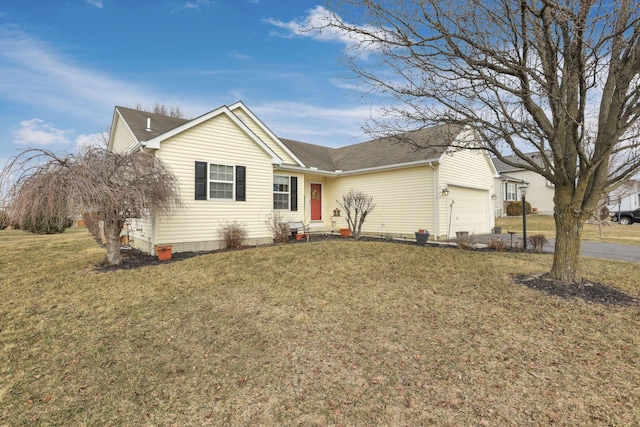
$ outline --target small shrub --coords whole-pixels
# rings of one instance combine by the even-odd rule
[[[232,222],[227,221],[220,231],[220,235],[225,244],[225,248],[230,249],[236,249],[241,248],[245,239],[247,235],[247,231],[244,225],[236,221]]]
[[[605,206],[601,208],[600,213],[600,218],[599,216],[600,221],[604,221],[609,219],[610,217],[610,210],[608,209],[609,208]]]
[[[35,218],[28,218],[21,224],[15,224],[13,228],[18,228],[25,231],[37,234],[56,234],[63,233],[65,229],[71,227],[73,224],[73,219],[69,218],[54,218],[47,220],[37,217]]]
[[[266,222],[273,235],[274,241],[276,243],[284,243],[289,240],[290,234],[289,226],[280,213],[275,213],[269,215]]]
[[[508,216],[522,216],[522,202],[520,201],[512,201],[507,204],[506,212]],[[531,206],[529,202],[526,202],[526,208],[527,214],[530,214],[532,210]]]
[[[507,245],[505,241],[501,239],[497,238],[489,238],[487,243],[487,247],[494,250],[499,251],[506,251],[507,249]]]
[[[542,252],[544,246],[548,241],[545,236],[541,234],[536,234],[538,235],[533,235],[527,238],[529,244],[533,249],[536,252]]]
[[[456,236],[456,243],[459,248],[464,249],[471,249],[475,248],[476,244],[472,235],[471,236],[467,234],[461,234]]]
[[[7,228],[11,225],[11,221],[10,217],[8,213],[4,211],[0,211],[0,230],[3,230]]]

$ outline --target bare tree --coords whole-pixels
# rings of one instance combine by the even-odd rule
[[[375,207],[377,205],[373,201],[373,197],[359,190],[350,189],[348,193],[342,195],[341,200],[337,200],[338,205],[344,210],[346,216],[346,220],[351,233],[357,240],[360,236],[362,227],[367,217]]]
[[[93,220],[103,220],[106,243],[105,264],[116,265],[121,264],[119,235],[127,218],[139,218],[164,212],[180,204],[177,179],[160,160],[144,152],[124,153],[112,153],[99,146],[86,146],[77,154],[58,155],[50,151],[39,149],[29,149],[16,156],[5,168],[2,174],[3,180],[11,179],[6,196],[6,205],[13,220],[20,224],[37,219],[54,223],[73,216],[84,214]]]
[[[470,126],[478,131],[486,149],[505,163],[539,173],[555,186],[554,209],[556,236],[554,259],[550,276],[568,282],[581,279],[580,250],[584,223],[609,187],[632,176],[640,169],[638,127],[634,126],[640,113],[640,3],[635,0],[498,0],[494,1],[460,0],[428,0],[384,1],[337,0],[320,30],[337,32],[352,44],[347,54],[347,63],[360,79],[364,90],[386,97],[387,105],[381,119],[372,119],[368,126],[370,132],[389,134],[444,123]],[[521,160],[515,164],[507,158],[507,154],[514,154]],[[540,163],[525,154],[532,151],[539,155]],[[593,137],[586,135],[591,125],[595,130]],[[611,164],[612,155],[623,161]]]
[[[179,118],[186,118],[185,114],[181,111],[179,107],[175,106],[169,106],[155,102],[152,107],[144,107],[139,103],[136,104],[135,109],[165,116]]]

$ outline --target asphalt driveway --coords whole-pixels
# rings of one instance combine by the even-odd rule
[[[618,244],[586,241],[582,241],[581,256],[632,262],[640,262],[640,246],[634,246]],[[500,235],[492,234],[480,235],[473,236],[476,242],[486,244],[489,238],[499,238],[505,241],[510,245],[511,237],[509,234],[502,234]],[[549,239],[548,243],[544,247],[544,252],[553,253],[556,239]],[[517,244],[522,245],[522,235],[513,234],[513,242],[514,246]]]

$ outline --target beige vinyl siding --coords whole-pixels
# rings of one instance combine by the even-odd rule
[[[440,223],[447,226],[446,230],[449,230],[449,222],[451,222],[451,236],[455,235],[455,231],[467,231],[477,233],[489,233],[494,225],[494,202],[491,198],[494,188],[493,172],[490,165],[490,160],[484,152],[473,150],[462,150],[443,156],[439,169],[439,189],[445,186],[449,187],[450,192],[444,205],[445,209],[440,209]],[[475,209],[474,219],[468,210]],[[484,203],[473,203],[481,199]],[[456,218],[456,213],[462,213]],[[453,207],[450,206],[453,200]],[[450,215],[453,210],[453,217]]]
[[[293,164],[298,164],[286,151],[265,132],[262,127],[248,116],[239,108],[232,111],[238,118],[262,140],[284,163]]]
[[[112,152],[126,152],[130,151],[134,148],[137,143],[136,139],[127,127],[119,115],[115,115],[117,116],[115,125],[112,131],[114,134]]]
[[[555,191],[555,188],[547,183],[547,181],[543,176],[531,171],[520,171],[522,172],[508,173],[509,176],[521,179],[528,183],[528,189],[526,197],[527,202],[530,203],[531,207],[537,209],[537,213],[549,215],[553,215],[554,205],[553,199]],[[518,190],[518,200],[521,200],[520,192]]]
[[[411,168],[349,176],[327,180],[329,189],[327,193],[325,207],[325,218],[331,218],[332,212],[337,205],[336,200],[340,200],[350,189],[360,190],[372,196],[376,205],[372,213],[368,216],[363,228],[364,233],[382,236],[389,234],[400,237],[414,238],[414,232],[420,229],[425,229],[434,235],[434,220],[433,211],[434,199],[433,170],[427,166],[420,166]],[[341,218],[336,221],[336,228],[347,227],[345,213],[341,212]]]
[[[266,222],[272,211],[272,184],[273,168],[270,156],[243,131],[225,115],[219,115],[174,137],[162,142],[157,154],[173,171],[180,183],[183,207],[169,215],[159,216],[155,231],[155,244],[173,244],[175,252],[185,251],[217,249],[220,245],[220,230],[228,222],[236,221],[244,226],[248,232],[247,244],[267,243],[273,239]],[[195,193],[194,186],[196,160],[211,164],[236,165],[246,166],[246,202],[231,200],[194,200]]]
[[[155,254],[154,238],[153,221],[149,218],[128,219],[129,225],[129,245],[146,253]]]

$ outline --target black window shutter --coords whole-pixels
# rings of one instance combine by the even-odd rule
[[[246,201],[246,166],[236,166],[236,201]]]
[[[201,162],[195,161],[195,200],[207,200],[207,162]]]
[[[291,207],[290,211],[297,211],[298,209],[298,178],[293,176],[290,179],[290,189]]]

